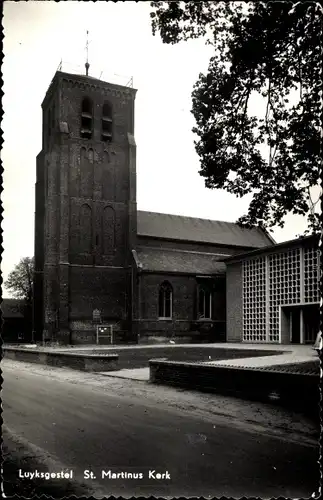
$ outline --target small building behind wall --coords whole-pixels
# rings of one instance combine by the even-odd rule
[[[24,301],[19,299],[9,298],[3,298],[1,305],[2,327],[1,334],[2,340],[6,343],[28,342],[31,340],[30,335],[30,327],[24,315],[25,309]]]
[[[297,239],[254,251],[226,258],[227,336],[227,342],[282,343],[309,344],[313,343],[320,328],[320,264],[319,237],[315,235]]]

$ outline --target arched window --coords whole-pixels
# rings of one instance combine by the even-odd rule
[[[89,98],[85,97],[82,102],[81,115],[81,127],[80,134],[82,138],[89,139],[92,137],[93,117],[93,104],[91,100]]]
[[[112,141],[112,108],[111,104],[107,101],[105,101],[103,105],[102,112],[102,132],[101,137],[103,141],[110,142]]]
[[[212,295],[211,291],[207,288],[206,287],[200,286],[198,292],[198,318],[201,319],[211,319],[212,317]]]
[[[172,316],[172,312],[173,292],[172,287],[170,283],[168,282],[164,282],[160,285],[159,290],[159,309],[158,314],[159,318],[171,318]]]

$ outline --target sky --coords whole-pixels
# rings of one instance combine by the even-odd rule
[[[21,258],[34,255],[34,188],[36,177],[36,155],[40,152],[42,125],[41,103],[61,60],[66,63],[64,68],[79,68],[83,74],[86,55],[86,31],[89,31],[89,49],[90,75],[98,76],[103,72],[104,79],[124,84],[132,77],[134,88],[138,89],[135,112],[135,135],[137,146],[137,205],[139,210],[152,211],[234,222],[247,211],[251,196],[240,199],[224,191],[205,189],[203,178],[199,174],[199,160],[194,148],[194,135],[191,130],[195,124],[191,109],[191,92],[200,72],[206,72],[213,47],[206,46],[201,39],[173,45],[164,45],[158,34],[154,37],[151,30],[149,2],[47,2],[43,1],[17,2],[5,1],[3,12],[4,42],[3,81],[3,107],[5,112],[2,123],[4,142],[1,154],[4,169],[2,201],[4,210],[2,224],[4,248],[1,265],[3,281]],[[288,215],[284,229],[277,228],[271,234],[277,242],[293,239],[306,228],[304,217]],[[10,295],[4,288],[3,295]],[[255,110],[260,103],[254,102]]]

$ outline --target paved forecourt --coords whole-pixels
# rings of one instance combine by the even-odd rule
[[[217,344],[203,344],[203,346],[208,347],[231,349],[240,349],[246,351],[246,357],[235,359],[220,360],[199,362],[199,364],[252,368],[269,367],[281,365],[297,364],[317,360],[318,356],[312,346],[302,345],[275,345],[228,343],[221,343]],[[100,372],[101,374],[113,377],[131,379],[141,381],[148,381],[150,377],[150,371],[149,367],[141,367],[143,368],[123,369],[112,372]],[[285,353],[271,356],[247,357],[247,351],[256,349],[263,350],[277,351],[283,351]],[[192,343],[184,346],[187,347],[192,347]],[[131,346],[139,349],[142,346]],[[157,346],[148,346],[152,348]],[[165,347],[165,344],[160,347]]]

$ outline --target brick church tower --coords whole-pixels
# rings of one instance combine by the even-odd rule
[[[65,343],[90,342],[94,341],[93,310],[100,310],[103,322],[118,322],[126,330],[131,331],[132,292],[132,260],[131,251],[135,246],[137,229],[136,186],[136,147],[134,137],[134,105],[136,90],[129,87],[108,83],[85,75],[76,75],[58,71],[51,82],[42,105],[43,115],[42,149],[37,158],[37,176],[35,190],[35,271],[34,294],[34,339],[39,340],[44,336]]]

